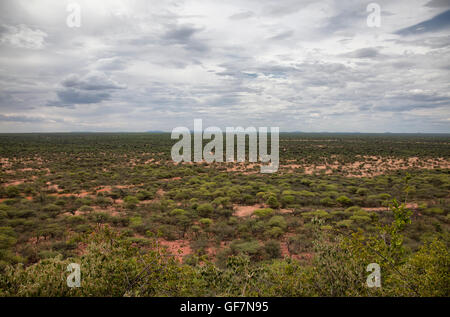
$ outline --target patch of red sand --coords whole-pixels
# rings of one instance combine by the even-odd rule
[[[234,215],[240,217],[244,217],[251,216],[255,210],[263,208],[263,206],[259,205],[253,205],[247,206],[235,205],[234,208]]]
[[[186,255],[190,254],[192,251],[189,244],[189,240],[184,240],[180,239],[180,240],[169,241],[161,239],[159,239],[158,242],[161,245],[166,248],[170,255],[174,256],[178,261],[182,262],[182,258]]]

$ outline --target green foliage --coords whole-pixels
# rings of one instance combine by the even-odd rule
[[[16,235],[13,228],[9,227],[0,227],[0,271],[4,269],[7,264],[15,263],[18,261],[18,257],[16,257],[12,251],[13,246],[17,243]]]
[[[429,207],[431,208],[427,208],[422,211],[423,213],[431,215],[435,214],[440,215],[444,213],[444,210],[442,208],[436,207]]]
[[[283,216],[272,216],[268,222],[268,225],[272,227],[278,227],[284,230],[285,228],[286,230],[287,225],[286,221]]]
[[[268,257],[272,259],[281,257],[281,251],[280,244],[278,241],[274,240],[270,240],[266,242],[264,246],[264,250],[268,256]]]
[[[352,200],[347,197],[343,195],[336,198],[336,202],[343,206],[348,206],[352,205]]]
[[[271,196],[268,197],[266,201],[267,205],[271,208],[277,208],[281,205],[280,204],[277,199],[276,196],[271,195]]]
[[[237,241],[233,241],[230,245],[230,248],[233,253],[234,254],[238,255],[239,254],[244,254],[252,257],[255,258],[261,255],[262,247],[262,246],[257,240],[245,241],[235,240]]]
[[[265,235],[270,238],[278,238],[282,236],[284,232],[285,231],[281,228],[276,226],[270,228],[265,231]]]
[[[275,211],[271,208],[264,208],[260,209],[254,210],[253,214],[260,218],[265,218],[273,214],[274,212]]]
[[[201,217],[207,217],[211,215],[214,210],[213,206],[209,203],[205,203],[198,205],[197,209],[198,213]]]
[[[327,212],[323,210],[315,210],[317,211],[305,212],[301,214],[302,216],[303,217],[307,219],[316,218],[321,218],[325,219],[330,217],[330,214]]]
[[[16,186],[7,186],[5,190],[6,197],[11,198],[13,198],[19,196],[20,192],[19,188]]]
[[[213,220],[209,218],[201,218],[199,221],[199,222],[202,226],[209,227],[213,222]]]

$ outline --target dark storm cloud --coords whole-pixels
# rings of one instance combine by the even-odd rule
[[[78,104],[91,104],[101,102],[101,101],[110,99],[111,95],[109,92],[95,91],[95,92],[79,90],[75,89],[68,88],[57,92],[57,95],[61,104],[59,105],[63,106]],[[53,102],[48,105],[57,105],[59,104],[55,102]]]
[[[70,106],[76,104],[91,104],[100,102],[111,98],[112,91],[126,88],[126,86],[120,84],[108,77],[103,72],[92,72],[82,76],[76,74],[72,74],[65,78],[61,83],[62,88],[56,92],[59,101],[52,101],[47,105],[56,106]]]
[[[450,27],[450,10],[448,10],[428,20],[422,22],[403,29],[397,31],[396,34],[403,35],[410,35],[419,34],[444,30],[448,30]]]

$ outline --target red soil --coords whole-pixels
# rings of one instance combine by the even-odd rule
[[[182,262],[182,258],[186,255],[187,255],[193,252],[192,251],[189,245],[189,240],[184,240],[180,239],[180,240],[169,241],[162,239],[158,239],[158,243],[164,247],[166,248],[170,255],[174,256],[178,261]]]

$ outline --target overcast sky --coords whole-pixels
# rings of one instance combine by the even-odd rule
[[[193,118],[202,118],[204,126],[280,127],[280,131],[387,132],[450,132],[450,0],[359,1],[267,0],[124,1],[0,0],[0,132],[132,131],[171,130],[177,126],[193,127]],[[67,25],[67,4],[77,2],[81,9],[81,26],[72,28]],[[381,27],[369,27],[367,23],[367,4],[376,2],[381,9]]]

